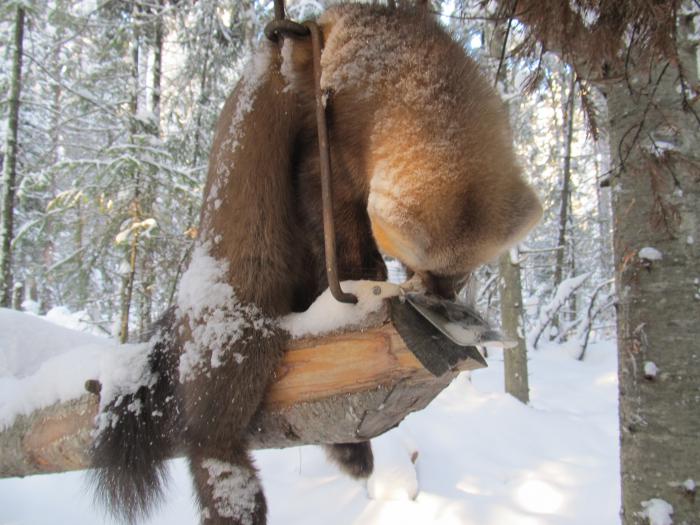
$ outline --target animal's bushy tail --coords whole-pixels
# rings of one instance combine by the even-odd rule
[[[116,517],[131,523],[146,516],[163,495],[163,490],[168,477],[166,460],[174,456],[180,424],[180,405],[176,388],[176,351],[172,347],[172,333],[175,322],[174,310],[170,310],[153,327],[150,342],[149,365],[152,376],[147,385],[141,387],[134,393],[118,396],[105,407],[99,417],[100,423],[91,453],[91,481],[94,486],[95,499]]]

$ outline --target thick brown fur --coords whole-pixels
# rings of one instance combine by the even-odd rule
[[[198,243],[193,262],[181,286],[175,341],[164,351],[181,354],[179,365],[168,358],[167,374],[156,368],[159,379],[153,388],[170,389],[183,412],[178,432],[171,431],[170,442],[182,442],[185,446],[205,524],[263,525],[267,506],[243,436],[282,355],[287,336],[274,321],[281,315],[306,309],[326,287],[320,182],[309,40],[286,41],[281,52],[276,44],[266,43],[223,108],[213,143]],[[386,279],[386,270],[379,250],[442,284],[435,288],[449,296],[450,285],[521,238],[541,215],[538,199],[522,180],[514,157],[506,115],[498,99],[460,47],[426,15],[371,6],[350,5],[333,8],[319,20],[325,39],[323,85],[332,95],[328,110],[334,185],[336,237],[340,279]],[[120,433],[118,422],[98,443],[96,455],[104,496],[113,509],[131,519],[142,516],[159,489],[160,455],[141,468],[131,481],[122,456],[99,446]],[[352,476],[363,477],[372,473],[372,454],[368,443],[328,446],[329,456]],[[127,455],[139,458],[138,447],[150,447],[142,434],[125,435]],[[211,262],[218,269],[213,282],[197,274]],[[385,50],[374,58],[355,49],[357,45]],[[202,308],[191,298],[199,292],[206,306]],[[239,494],[223,494],[221,488],[238,489]],[[216,326],[232,328],[223,338]],[[152,432],[164,434],[156,424]]]

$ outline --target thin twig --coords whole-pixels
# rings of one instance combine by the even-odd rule
[[[505,59],[505,55],[508,41],[513,21],[513,17],[517,6],[517,0],[514,0],[512,9],[508,19],[508,23],[500,55],[499,62],[494,81],[494,86],[496,86],[499,80],[502,67]]]

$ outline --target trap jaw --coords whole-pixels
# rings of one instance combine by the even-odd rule
[[[451,341],[460,346],[475,346],[510,348],[516,345],[515,341],[506,340],[500,331],[491,327],[487,321],[474,309],[464,304],[448,300],[429,294],[408,293],[405,297],[408,303],[422,316]]]
[[[510,348],[516,343],[506,340],[498,330],[492,328],[478,313],[468,306],[428,294],[406,293],[403,297],[391,299],[391,323],[404,340],[407,347],[428,371],[438,378],[461,363],[467,361],[473,363],[471,369],[486,367],[486,362],[478,347],[491,347]]]

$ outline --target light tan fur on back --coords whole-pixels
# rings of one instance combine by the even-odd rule
[[[542,213],[537,197],[522,179],[512,147],[512,139],[505,109],[493,90],[461,47],[430,20],[422,26],[409,24],[392,12],[381,21],[359,6],[346,6],[324,16],[330,35],[326,43],[328,58],[324,60],[324,87],[334,93],[360,86],[375,111],[366,176],[369,183],[368,208],[375,240],[382,251],[399,259],[414,270],[444,275],[465,273],[490,260],[519,240],[536,224]]]

